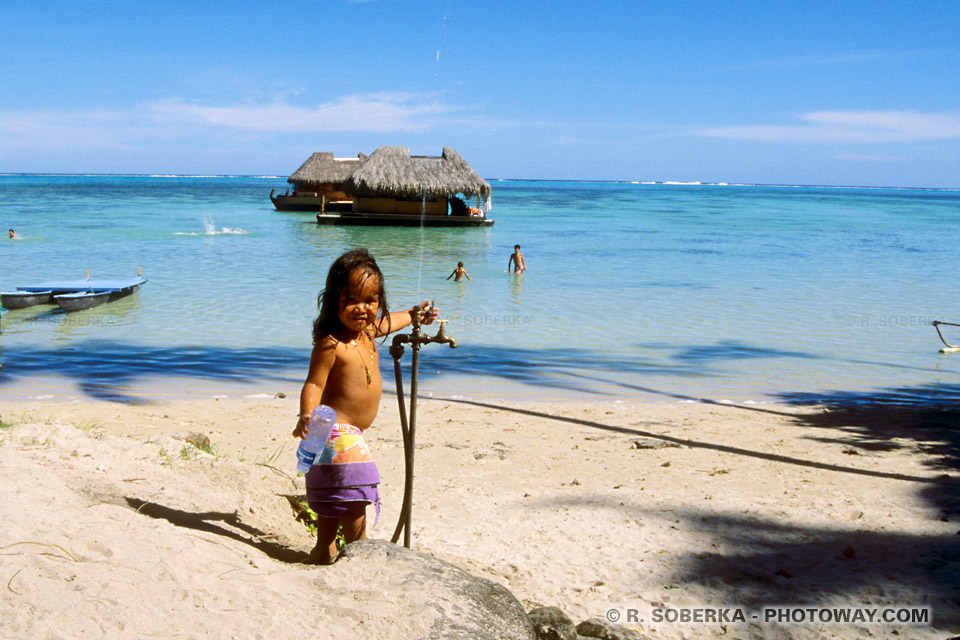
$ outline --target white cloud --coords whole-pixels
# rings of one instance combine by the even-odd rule
[[[445,105],[436,97],[410,93],[369,93],[342,97],[311,107],[296,106],[285,102],[212,106],[175,98],[111,111],[86,111],[0,112],[0,148],[9,150],[93,148],[100,149],[137,148],[149,140],[174,140],[216,129],[266,133],[307,133],[345,131],[386,133],[395,132],[425,131],[441,124],[473,120],[478,117],[467,108]]]
[[[778,142],[836,143],[864,144],[869,143],[908,142],[953,139],[960,138],[960,113],[924,113],[912,111],[817,111],[801,115],[801,124],[773,125],[750,125],[702,129],[699,134],[707,137]]]
[[[145,105],[145,116],[170,124],[194,124],[266,132],[303,132],[348,131],[380,132],[425,130],[429,128],[434,118],[463,110],[446,106],[417,94],[393,93],[350,95],[313,107],[302,107],[279,102],[266,105],[247,104],[230,106],[205,106],[178,99],[173,99]]]

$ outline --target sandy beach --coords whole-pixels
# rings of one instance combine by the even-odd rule
[[[960,633],[960,513],[957,508],[956,412],[868,407],[846,412],[762,404],[589,402],[529,403],[423,398],[419,407],[412,547],[506,586],[528,608],[557,605],[576,621],[605,616],[654,638],[944,638]],[[256,395],[134,405],[92,401],[5,403],[0,414],[0,472],[5,490],[0,535],[0,625],[6,637],[170,637],[172,620],[181,637],[300,638],[305,628],[349,631],[361,604],[370,638],[390,627],[376,598],[331,569],[299,564],[313,543],[304,525],[296,521],[288,497],[303,494],[303,479],[294,473],[294,440],[289,436],[297,410],[296,387]],[[926,610],[932,622],[918,625],[843,622],[707,622],[653,621],[658,612],[687,608],[762,611],[764,607]],[[395,397],[385,395],[377,422],[366,434],[381,470],[382,513],[369,537],[389,540],[397,519],[403,488],[403,455]],[[213,456],[182,441],[191,432],[208,436]],[[319,597],[342,607],[320,607]]]

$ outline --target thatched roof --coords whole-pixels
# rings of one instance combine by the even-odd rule
[[[364,154],[359,154],[357,158],[335,158],[332,152],[315,152],[286,180],[292,184],[344,183],[354,170],[358,168],[366,157]]]
[[[432,200],[447,198],[460,194],[467,196],[479,195],[485,198],[491,193],[490,184],[468,165],[454,149],[445,146],[441,157],[410,156],[408,147],[380,146],[352,173],[343,188],[359,196],[386,197],[426,198]]]

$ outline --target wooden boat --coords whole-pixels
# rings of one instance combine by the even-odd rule
[[[129,295],[137,291],[147,281],[138,275],[132,278],[98,279],[85,278],[76,280],[56,281],[50,281],[38,284],[17,287],[18,292],[45,294],[66,311],[73,311],[85,309],[107,302],[111,302]]]
[[[377,226],[444,227],[488,227],[494,224],[494,220],[480,216],[428,215],[419,215],[392,213],[373,213],[351,212],[349,213],[322,213],[316,215],[318,224],[333,225]]]
[[[52,291],[48,290],[44,291],[28,291],[16,290],[18,291],[0,292],[0,305],[8,309],[21,309],[40,304],[51,304]]]
[[[57,304],[65,311],[77,311],[91,308],[110,301],[111,291],[96,292],[92,291],[81,292],[67,293],[53,296],[53,300]]]

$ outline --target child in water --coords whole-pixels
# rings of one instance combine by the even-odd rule
[[[514,252],[508,260],[508,271],[512,271],[515,273],[521,273],[527,270],[523,254],[520,251],[520,245],[514,245]]]
[[[325,449],[306,475],[308,505],[318,514],[317,543],[310,555],[310,562],[329,565],[337,558],[336,537],[338,525],[342,527],[345,541],[349,543],[366,537],[366,505],[374,503],[379,511],[379,474],[361,435],[372,423],[378,411],[382,388],[375,339],[411,325],[413,309],[390,313],[387,306],[383,276],[376,262],[366,249],[358,248],[343,254],[330,267],[325,286],[318,298],[319,313],[313,327],[313,346],[308,374],[301,392],[299,418],[292,435],[303,439],[307,434],[310,415],[320,403],[335,409],[337,416]],[[418,306],[423,312],[423,324],[431,324],[439,313],[426,302]]]
[[[464,267],[464,263],[461,261],[454,270],[448,277],[446,280],[448,280],[452,277],[456,276],[454,281],[461,281],[464,276],[468,279],[466,280],[473,281],[467,273]]]

